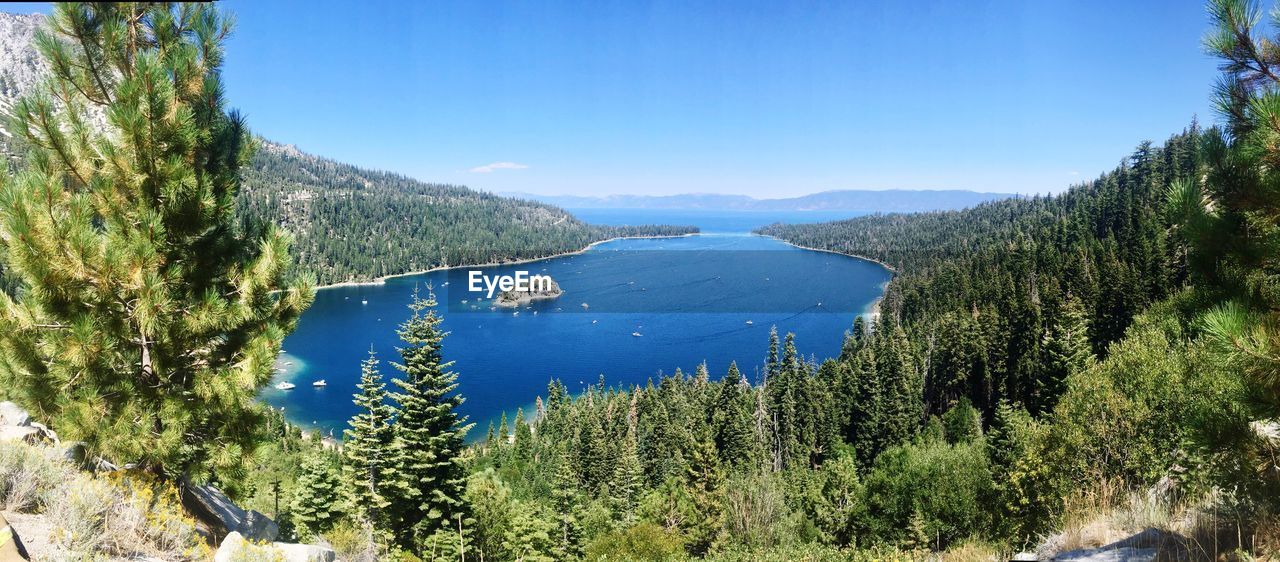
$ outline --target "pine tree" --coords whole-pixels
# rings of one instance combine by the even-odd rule
[[[1169,192],[1168,211],[1178,222],[1179,233],[1187,245],[1189,269],[1202,297],[1216,306],[1199,320],[1218,363],[1242,375],[1248,419],[1272,421],[1280,419],[1280,226],[1280,206],[1275,195],[1280,188],[1280,174],[1275,170],[1280,154],[1280,75],[1280,52],[1275,47],[1280,28],[1274,12],[1266,19],[1257,3],[1240,0],[1212,0],[1208,7],[1216,28],[1205,37],[1205,48],[1219,58],[1223,75],[1217,85],[1217,107],[1227,121],[1226,130],[1213,129],[1206,132],[1202,156],[1207,165],[1203,183],[1188,178],[1175,183]],[[1268,486],[1250,485],[1260,495],[1274,497],[1280,488],[1280,472],[1273,467],[1274,446],[1260,447],[1252,429],[1234,422],[1230,431],[1213,427],[1206,441],[1216,449],[1230,449],[1237,462],[1261,467]],[[1259,21],[1270,21],[1271,29],[1259,29]]]
[[[756,460],[752,424],[753,403],[744,379],[735,362],[730,365],[728,373],[719,383],[712,411],[712,432],[714,442],[721,458],[733,465],[742,466],[752,466]]]
[[[253,143],[241,116],[225,112],[220,68],[230,23],[212,4],[77,3],[58,5],[36,43],[51,66],[48,86],[15,104],[10,131],[30,146],[25,169],[13,177],[0,173],[0,268],[19,296],[0,295],[0,380],[9,395],[44,420],[55,420],[62,437],[85,442],[92,453],[169,477],[218,470],[239,471],[258,443],[264,408],[254,399],[270,379],[281,342],[314,296],[308,281],[283,282],[290,260],[286,235],[269,228],[238,229],[233,212],[241,171],[253,152]],[[96,115],[106,116],[104,129],[94,125]]]
[[[404,374],[404,379],[392,379],[399,391],[392,396],[398,405],[390,477],[395,491],[388,494],[395,518],[393,524],[395,539],[404,547],[423,546],[425,540],[438,532],[455,533],[456,519],[466,515],[463,493],[465,488],[465,472],[459,458],[469,427],[456,411],[464,399],[455,393],[457,375],[448,370],[452,363],[443,361],[441,344],[445,334],[438,328],[442,319],[433,311],[436,302],[433,294],[422,300],[415,292],[410,308],[413,315],[401,325],[398,333],[405,346],[399,349],[403,363],[394,365]]]
[[[391,423],[396,411],[387,403],[387,392],[380,373],[375,353],[371,350],[367,359],[362,363],[361,378],[354,401],[360,411],[349,421],[350,429],[345,430],[343,451],[344,461],[343,471],[353,510],[379,528],[385,527],[384,511],[389,505],[384,477],[390,461],[394,435]]]
[[[1059,396],[1064,392],[1067,377],[1086,368],[1094,360],[1087,333],[1088,325],[1084,309],[1077,299],[1068,295],[1055,319],[1045,332],[1040,349],[1042,364],[1041,372],[1036,379],[1036,390],[1028,406],[1033,413],[1040,414],[1051,411]]]
[[[292,521],[298,530],[301,538],[310,539],[331,529],[342,515],[338,507],[340,499],[340,484],[335,469],[324,451],[315,451],[304,457],[291,508]]]
[[[720,542],[724,522],[723,493],[724,478],[709,429],[705,424],[699,424],[693,430],[694,446],[691,452],[686,482],[689,492],[691,511],[685,531],[687,538],[686,547],[690,553],[699,556],[704,555]]]

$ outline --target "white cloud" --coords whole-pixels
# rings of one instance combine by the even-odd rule
[[[513,162],[496,162],[481,166],[470,169],[470,172],[475,173],[489,173],[498,170],[514,170],[525,169],[529,167],[526,165]]]

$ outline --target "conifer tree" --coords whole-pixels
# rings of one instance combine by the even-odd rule
[[[1217,86],[1217,108],[1227,121],[1226,131],[1214,128],[1205,134],[1203,157],[1207,167],[1202,183],[1192,179],[1180,180],[1170,189],[1168,207],[1187,246],[1189,269],[1203,296],[1216,305],[1199,320],[1218,362],[1242,375],[1248,418],[1274,423],[1280,416],[1280,202],[1275,195],[1280,188],[1280,142],[1280,50],[1276,49],[1280,26],[1274,11],[1266,19],[1272,28],[1259,28],[1265,16],[1257,3],[1244,0],[1211,0],[1208,8],[1216,27],[1205,37],[1205,49],[1219,58],[1222,75]],[[1253,430],[1238,423],[1232,429],[1214,428],[1207,439],[1214,448],[1230,448],[1240,464],[1259,466],[1269,486],[1250,485],[1258,494],[1274,496],[1280,488],[1280,471],[1275,470],[1274,445],[1260,451]]]
[[[720,542],[724,522],[723,493],[724,477],[709,429],[705,424],[698,424],[693,428],[694,446],[690,454],[690,460],[686,480],[690,502],[690,511],[685,531],[687,538],[686,547],[690,553],[699,556],[704,555]]]
[[[0,173],[0,267],[18,295],[0,294],[0,384],[39,419],[53,421],[63,437],[85,442],[92,453],[166,477],[239,470],[259,440],[263,408],[256,400],[257,391],[270,381],[281,342],[314,296],[308,281],[284,282],[290,260],[286,235],[270,228],[239,229],[233,213],[243,168],[255,148],[242,117],[224,109],[222,79],[223,43],[232,25],[212,4],[70,3],[57,5],[36,43],[49,64],[50,78],[43,88],[16,104],[9,130],[29,147],[25,169],[13,177]]]
[[[340,499],[340,483],[334,467],[324,451],[316,451],[309,454],[304,458],[291,507],[292,522],[298,530],[301,538],[310,539],[331,529],[342,515],[338,507]]]
[[[744,379],[735,362],[730,365],[727,375],[719,382],[712,414],[712,428],[713,440],[721,458],[733,465],[748,466],[755,462],[754,439],[752,432],[752,415],[753,403]]]
[[[463,498],[465,487],[465,472],[459,458],[469,427],[456,411],[464,399],[455,393],[457,375],[449,370],[452,363],[443,361],[442,343],[445,333],[440,330],[441,317],[436,314],[434,294],[423,300],[416,292],[409,307],[413,315],[400,326],[398,333],[405,346],[399,349],[403,363],[394,364],[404,377],[392,380],[398,390],[393,396],[397,406],[391,467],[388,480],[394,485],[394,492],[388,494],[394,516],[394,536],[403,547],[423,546],[425,540],[438,532],[453,533],[459,517],[465,518],[467,510]]]
[[[377,527],[386,526],[384,511],[389,504],[384,478],[390,462],[394,437],[392,421],[396,411],[387,403],[387,393],[375,354],[371,349],[368,358],[361,364],[361,379],[358,385],[359,391],[353,400],[359,409],[358,413],[349,420],[350,429],[345,430],[343,450],[344,462],[343,471],[353,510]]]
[[[1029,408],[1033,413],[1041,414],[1050,411],[1065,388],[1067,377],[1086,368],[1093,360],[1092,350],[1087,336],[1088,324],[1084,309],[1077,299],[1069,295],[1060,308],[1060,312],[1045,332],[1040,349],[1042,364],[1041,373],[1035,378],[1036,390],[1030,401]]]

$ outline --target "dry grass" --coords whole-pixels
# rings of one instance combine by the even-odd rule
[[[196,530],[195,523],[184,515],[172,487],[157,483],[143,476],[119,473],[98,477],[80,471],[60,458],[56,449],[12,443],[0,443],[0,501],[8,510],[29,513],[45,513],[47,523],[52,527],[48,539],[53,551],[48,553],[31,553],[38,558],[53,560],[78,560],[120,557],[150,556],[167,560],[206,560],[211,554]]]
[[[1077,550],[1130,547],[1141,549],[1157,549],[1156,562],[1213,562],[1248,557],[1244,552],[1256,552],[1264,542],[1280,545],[1280,530],[1270,517],[1264,523],[1231,510],[1234,500],[1219,491],[1195,498],[1166,498],[1143,491],[1129,489],[1115,481],[1104,481],[1066,498],[1060,531],[1045,538],[1037,550],[1042,560],[1057,554]],[[1275,537],[1264,540],[1264,532]]]

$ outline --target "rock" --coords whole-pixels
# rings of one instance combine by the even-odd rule
[[[261,540],[274,540],[279,534],[279,529],[278,524],[263,514],[255,510],[249,510],[246,514],[240,525],[236,530],[246,537],[265,537]]]
[[[0,562],[17,562],[29,560],[29,556],[24,546],[16,532],[4,517],[0,514]]]
[[[10,401],[0,402],[0,425],[11,426],[26,426],[30,424],[30,416],[28,412]]]
[[[181,487],[182,504],[195,516],[210,527],[216,535],[224,535],[228,537],[234,532],[247,539],[258,542],[269,542],[275,540],[279,533],[278,525],[261,513],[254,511],[246,511],[239,507],[217,488],[210,486],[196,486],[184,481]]]
[[[1124,547],[1117,548],[1077,550],[1061,554],[1053,559],[1057,561],[1068,562],[1152,562],[1160,551],[1155,548],[1146,548]]]
[[[16,441],[34,445],[42,442],[46,440],[45,435],[37,428],[29,426],[0,426],[0,442],[14,442]]]
[[[83,469],[88,467],[86,445],[82,442],[71,442],[64,450],[62,456],[64,460],[74,465]]]
[[[44,440],[51,442],[55,444],[60,443],[56,432],[50,429],[44,425],[36,422],[31,422],[29,425],[39,430]]]
[[[247,540],[239,532],[231,532],[222,542],[214,556],[214,562],[229,562],[233,560],[260,559],[281,560],[285,562],[334,562],[337,554],[331,549],[320,546],[277,542],[269,544],[255,544]]]
[[[277,542],[272,544],[283,556],[285,562],[334,562],[336,559],[336,554],[334,550],[322,546],[297,544],[281,543]]]

